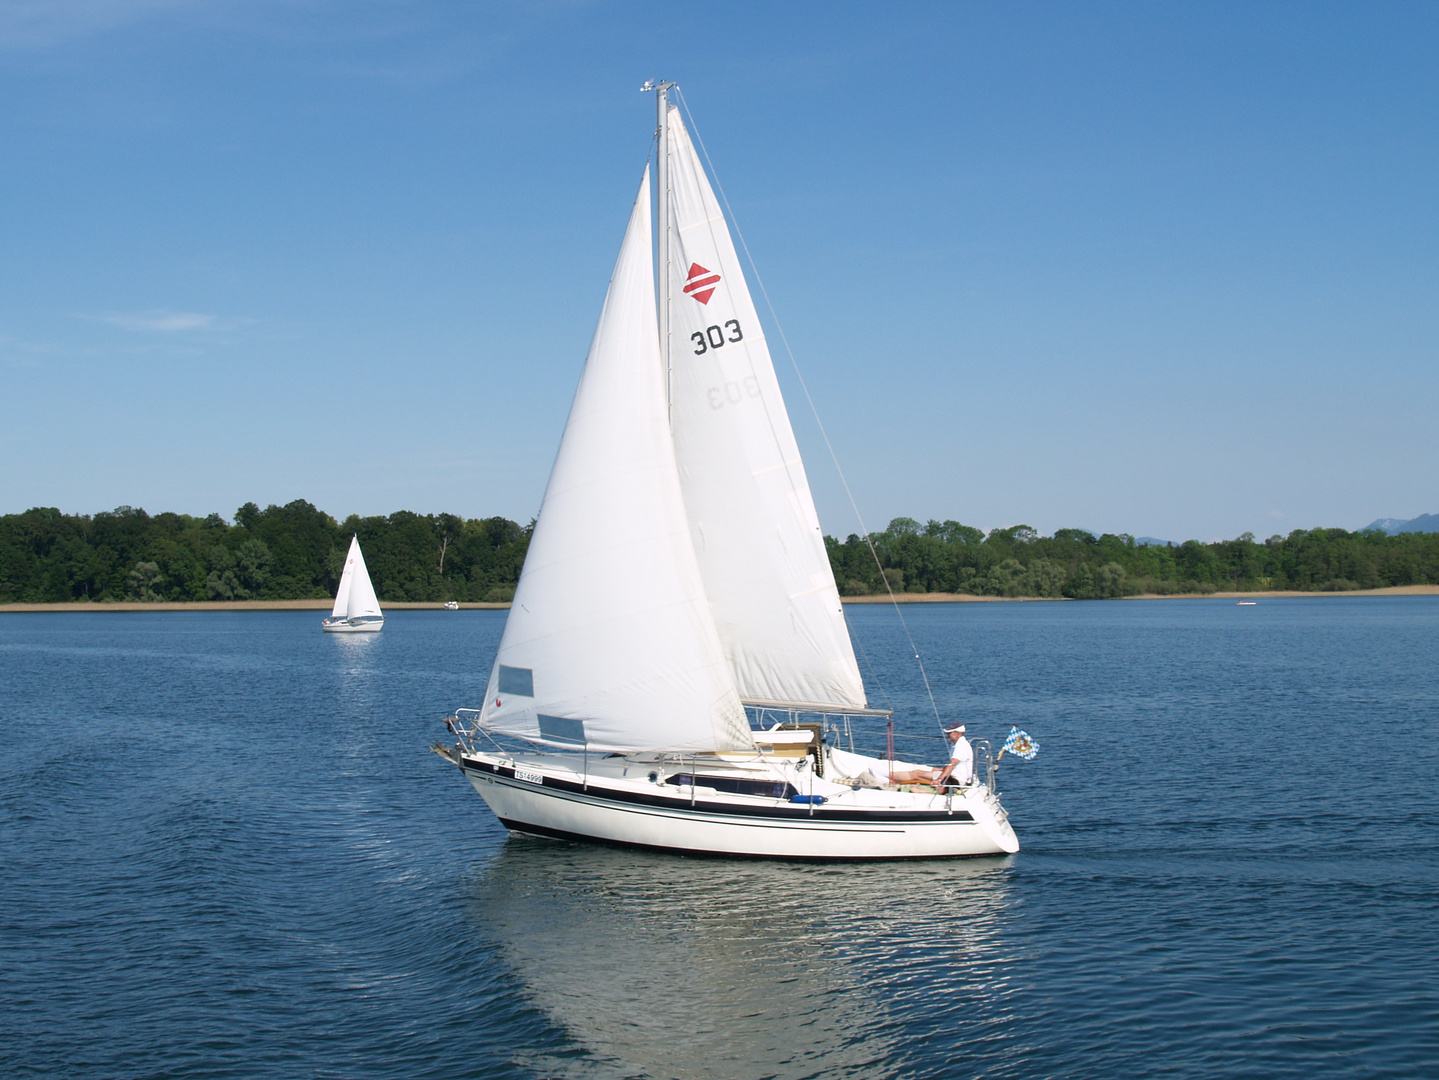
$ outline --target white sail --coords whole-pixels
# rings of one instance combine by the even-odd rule
[[[347,554],[331,614],[332,618],[342,618],[347,617],[349,598],[354,575],[356,561],[360,558],[360,552],[357,536],[352,536],[352,541]]]
[[[696,552],[718,632],[743,699],[864,707],[865,695],[807,480],[764,336],[725,221],[677,109],[669,112],[672,233],[670,254],[671,386],[675,450]]]
[[[352,564],[353,569],[347,601],[346,615],[349,620],[383,615],[356,536],[352,541],[350,555],[347,561],[346,574],[350,573]]]
[[[752,739],[709,612],[690,540],[666,416],[663,375],[657,342],[648,167],[631,217],[540,510],[488,687],[482,718],[498,730],[548,743],[604,750],[711,750],[753,748]]]

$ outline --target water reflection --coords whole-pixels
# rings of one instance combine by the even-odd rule
[[[383,674],[383,643],[378,640],[382,635],[375,633],[325,634],[321,644],[331,652],[332,673],[339,679],[339,685],[343,692],[351,693],[368,688],[368,682]]]
[[[378,648],[381,640],[381,633],[326,633],[322,639],[334,643],[333,647],[339,650],[340,657],[356,658],[368,655],[366,650]]]
[[[925,1001],[944,1001],[951,990],[976,991],[972,957],[994,956],[1007,898],[1007,860],[838,866],[685,859],[515,837],[479,872],[471,887],[470,920],[510,967],[524,994],[588,1052],[585,1061],[530,1050],[516,1060],[543,1075],[702,1078],[878,1076],[902,1073],[916,1048],[900,1038],[907,1024],[894,1011],[912,1006],[910,987],[922,982]]]

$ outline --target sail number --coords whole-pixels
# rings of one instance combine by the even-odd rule
[[[702,355],[711,350],[721,348],[727,343],[736,343],[743,340],[743,334],[738,320],[732,319],[720,325],[711,325],[704,330],[693,333],[691,338],[695,343],[694,355]]]
[[[543,777],[541,773],[516,767],[514,771],[514,776],[516,780],[536,784],[543,784]]]
[[[757,378],[751,374],[739,382],[727,382],[721,386],[710,387],[706,392],[707,398],[711,408],[716,410],[722,408],[727,404],[737,404],[746,398],[756,398],[761,396]]]

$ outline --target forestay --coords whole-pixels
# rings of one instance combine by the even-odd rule
[[[690,540],[666,414],[663,373],[658,347],[651,241],[649,173],[646,169],[543,500],[487,690],[482,716],[494,729],[545,743],[603,750],[721,750],[753,748],[753,740],[716,634]]]
[[[764,336],[726,224],[677,109],[671,108],[668,120],[673,231],[669,261],[671,308],[670,372],[675,450],[694,546],[720,639],[742,698],[863,708],[865,695],[810,490]]]

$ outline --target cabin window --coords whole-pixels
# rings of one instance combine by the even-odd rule
[[[722,792],[773,798],[789,799],[796,790],[788,783],[783,781],[712,775],[695,775],[683,773],[669,776],[665,783],[684,786],[706,786]]]

